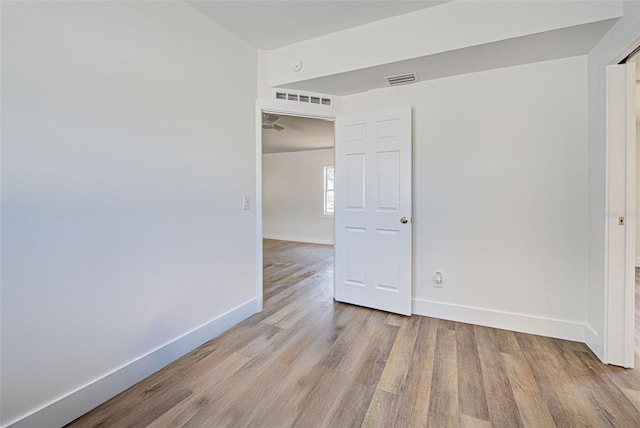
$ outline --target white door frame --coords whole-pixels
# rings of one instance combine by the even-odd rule
[[[635,113],[635,64],[608,66],[606,81],[606,176],[605,271],[604,332],[603,343],[604,349],[603,362],[626,367],[634,367],[635,293],[635,249],[636,220],[637,216],[635,195],[636,187],[636,160]],[[619,224],[620,219],[624,219],[624,226]],[[631,124],[629,116],[634,116]]]
[[[263,307],[263,256],[262,191],[262,113],[269,113],[293,116],[329,120],[334,120],[339,115],[339,111],[331,107],[322,105],[308,104],[292,101],[273,99],[257,99],[256,104],[256,194],[255,200],[256,222],[256,261],[257,265],[256,274],[256,287],[258,299],[258,311],[262,311]]]

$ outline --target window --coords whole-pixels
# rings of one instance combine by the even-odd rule
[[[324,169],[324,211],[324,215],[333,215],[334,211],[334,166],[325,166]]]

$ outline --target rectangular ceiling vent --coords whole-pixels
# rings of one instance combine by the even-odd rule
[[[387,77],[385,78],[390,86],[392,86],[410,83],[416,82],[418,80],[417,73],[413,72],[414,73],[410,73],[399,75]]]
[[[300,102],[304,103],[324,105],[325,106],[331,106],[333,103],[333,97],[327,95],[311,93],[297,93],[286,91],[275,91],[275,98],[277,99]]]

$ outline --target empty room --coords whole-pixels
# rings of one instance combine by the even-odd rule
[[[640,38],[640,1],[29,1],[0,1],[1,110],[0,175],[0,427],[294,427],[459,427],[640,426],[640,360],[636,354],[635,283],[638,189],[636,99]],[[304,142],[301,135],[285,138],[304,122],[326,125],[324,142]]]

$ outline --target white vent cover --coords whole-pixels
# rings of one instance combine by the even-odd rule
[[[390,76],[385,78],[390,86],[392,86],[410,83],[416,82],[418,80],[417,73],[413,72],[414,73],[401,74],[403,75]]]
[[[283,100],[294,101],[312,104],[317,104],[327,106],[331,106],[333,103],[333,97],[326,95],[321,94],[303,93],[297,93],[286,91],[281,91],[279,90],[275,92],[275,98]]]

